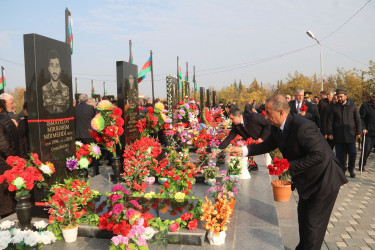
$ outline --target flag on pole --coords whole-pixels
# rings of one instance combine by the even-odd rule
[[[93,98],[95,94],[95,90],[94,87],[92,87],[91,96]]]
[[[146,63],[143,66],[141,71],[139,72],[138,77],[138,83],[139,83],[146,78],[146,75],[147,73],[152,71],[151,62],[151,56],[150,56]]]
[[[197,90],[197,86],[195,77],[195,73],[194,72],[193,78],[194,88],[196,92]]]
[[[6,85],[6,83],[5,72],[4,74],[0,79],[0,90],[3,90]]]
[[[72,31],[73,25],[73,20],[71,16],[69,18],[68,34],[68,43],[70,46],[71,50],[71,54],[73,54],[73,35]]]
[[[129,63],[133,64],[133,56],[131,54],[129,57]]]
[[[188,72],[186,72],[185,77],[185,81],[188,81]]]
[[[177,90],[180,90],[181,89],[182,77],[182,73],[180,65],[178,65],[178,83]]]

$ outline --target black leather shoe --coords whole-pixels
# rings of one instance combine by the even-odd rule
[[[354,172],[355,171],[349,171],[350,175],[351,178],[355,178],[356,176]]]

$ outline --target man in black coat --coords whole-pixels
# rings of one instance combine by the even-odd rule
[[[290,165],[289,170],[293,183],[297,190],[299,195],[298,208],[298,217],[300,241],[296,249],[320,249],[323,242],[330,216],[341,185],[347,183],[347,179],[340,169],[339,164],[333,152],[315,124],[308,120],[296,114],[290,112],[290,108],[285,98],[281,94],[270,98],[266,104],[266,119],[272,124],[271,129],[271,134],[263,143],[250,145],[246,147],[233,147],[228,150],[233,155],[259,155],[273,150],[279,148],[284,158],[287,159]]]
[[[94,107],[88,104],[87,105],[88,98],[87,94],[81,94],[79,97],[79,104],[74,107],[75,129],[75,133],[76,141],[80,141],[84,144],[89,144],[95,141],[90,134],[89,131],[91,128],[91,121],[96,114]],[[94,175],[99,175],[99,162],[95,158],[91,161],[94,169]]]
[[[336,91],[338,102],[330,106],[328,121],[328,138],[334,141],[336,151],[336,155],[340,163],[340,166],[345,174],[346,168],[346,155],[349,155],[348,168],[351,178],[355,178],[354,170],[356,157],[356,138],[360,138],[362,133],[362,126],[360,116],[356,105],[353,100],[347,97],[347,90],[338,88]]]
[[[371,100],[365,103],[363,103],[359,111],[362,123],[363,133],[365,137],[364,153],[363,160],[363,164],[362,171],[365,171],[366,162],[371,150],[375,145],[375,93],[374,91],[371,95]],[[362,162],[362,154],[359,163],[359,170],[361,170]]]
[[[317,107],[310,102],[304,100],[304,90],[300,88],[297,88],[295,92],[295,100],[289,102],[290,109],[290,113],[295,113],[300,115],[310,120],[315,123],[319,128],[320,124],[320,118],[319,113]],[[300,109],[304,104],[307,108],[308,109],[305,111],[301,111]]]
[[[333,91],[328,91],[327,95],[326,93],[326,98],[321,98],[323,99],[319,100],[318,107],[320,118],[321,123],[320,128],[323,135],[326,139],[328,143],[331,147],[333,150],[334,146],[334,142],[328,138],[327,126],[328,120],[329,105],[331,105],[335,92]]]
[[[246,140],[251,137],[253,139],[262,142],[269,136],[270,132],[270,125],[263,115],[256,113],[250,113],[242,114],[241,110],[237,108],[232,108],[228,115],[232,123],[232,128],[228,136],[223,140],[219,146],[219,149],[225,149],[236,136],[238,135],[242,136],[244,140]],[[249,168],[250,171],[258,169],[257,165]]]

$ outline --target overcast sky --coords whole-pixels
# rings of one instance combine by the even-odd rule
[[[103,81],[106,81],[108,93],[116,95],[116,61],[129,61],[129,40],[132,40],[134,61],[140,70],[152,51],[154,60],[155,97],[166,97],[165,76],[169,74],[176,74],[177,55],[179,56],[183,77],[186,71],[186,62],[189,62],[189,79],[192,80],[194,64],[196,68],[196,77],[198,85],[206,88],[210,86],[220,89],[236,80],[248,86],[255,77],[260,83],[272,85],[278,80],[285,80],[288,74],[297,71],[306,75],[320,74],[320,47],[315,41],[306,35],[306,30],[311,30],[323,46],[323,63],[325,76],[336,73],[337,67],[367,69],[369,60],[375,60],[375,1],[361,0],[256,0],[230,1],[226,0],[154,1],[135,0],[131,1],[110,0],[62,1],[1,1],[2,19],[0,23],[0,64],[6,68],[7,89],[25,86],[23,34],[35,33],[65,42],[65,6],[69,9],[73,18],[74,52],[72,56],[72,66],[73,78],[78,77],[78,92],[90,94],[91,79],[93,79],[96,93],[103,94]],[[150,72],[139,86],[139,92],[151,97],[151,77]],[[370,2],[359,13],[349,20],[366,2]]]

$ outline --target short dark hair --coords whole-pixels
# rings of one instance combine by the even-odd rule
[[[322,94],[326,95],[327,94],[326,91],[325,92],[324,90],[319,93]]]
[[[236,116],[244,114],[243,113],[239,108],[235,107],[231,109],[230,109],[228,113],[228,117],[230,115]]]
[[[347,95],[347,89],[345,88],[337,88],[336,90],[336,94],[342,94]]]
[[[319,100],[319,97],[318,96],[314,96],[314,98],[318,98]]]
[[[58,52],[55,50],[50,50],[48,54],[48,61],[49,63],[50,59],[54,59],[56,58],[60,60],[60,56]]]
[[[23,110],[27,110],[27,101],[25,101],[23,105]]]

